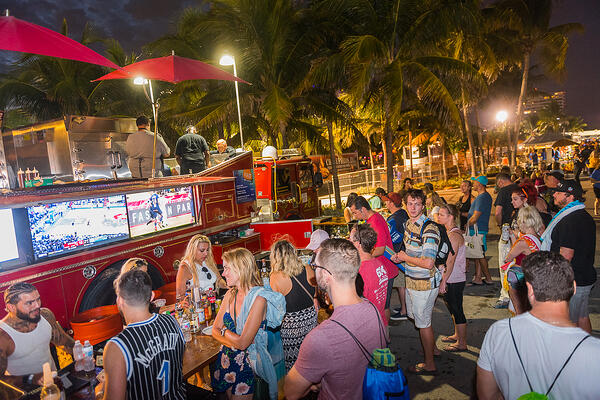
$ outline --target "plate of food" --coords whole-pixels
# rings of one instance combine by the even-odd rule
[[[205,335],[209,335],[208,336],[212,335],[212,330],[213,326],[212,325],[207,327],[201,330],[203,331],[201,332]]]

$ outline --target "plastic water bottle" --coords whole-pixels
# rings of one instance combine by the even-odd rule
[[[190,321],[187,315],[185,314],[184,314],[181,319],[181,324],[180,324],[184,339],[185,342],[190,342],[192,338],[191,333]]]
[[[89,372],[93,371],[95,367],[94,366],[94,360],[93,347],[87,339],[84,344],[83,349],[84,358],[83,367],[84,371]]]
[[[81,371],[84,369],[83,360],[85,356],[83,351],[83,347],[79,340],[76,340],[73,349],[73,356],[75,363],[75,371]]]
[[[49,363],[44,363],[43,368],[43,387],[40,393],[40,400],[60,400],[61,396],[61,393],[58,387],[54,382],[50,365]]]

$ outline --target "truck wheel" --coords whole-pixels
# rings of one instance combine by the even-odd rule
[[[79,313],[92,308],[108,305],[113,305],[116,301],[116,294],[114,290],[113,283],[119,274],[121,267],[126,260],[121,260],[111,265],[96,276],[85,293],[79,308]],[[152,288],[155,289],[164,285],[164,281],[157,268],[149,263],[148,272],[152,281]]]

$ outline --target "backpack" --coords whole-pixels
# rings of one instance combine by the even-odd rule
[[[406,377],[399,366],[397,365],[395,357],[388,347],[388,342],[385,336],[381,319],[379,312],[373,304],[369,302],[373,307],[378,319],[380,330],[380,338],[382,338],[382,345],[387,347],[375,349],[371,355],[364,345],[341,323],[333,319],[329,319],[343,328],[354,340],[369,363],[365,372],[363,380],[363,400],[390,400],[394,399],[403,400],[410,400],[410,395]]]
[[[554,385],[564,369],[569,362],[575,352],[578,348],[585,340],[591,336],[589,334],[582,339],[580,341],[574,348],[564,363],[555,377],[552,383],[544,395],[534,391],[526,371],[513,334],[511,322],[512,318],[509,318],[508,322],[509,324],[509,329],[513,344],[521,365],[527,381],[529,388],[531,392],[522,395],[516,400],[547,400],[550,398],[548,396]]]
[[[426,218],[421,227],[421,229],[418,240],[422,245],[422,238],[424,231],[429,224],[434,224],[438,229],[440,237],[440,241],[438,245],[438,249],[435,261],[435,266],[438,267],[446,264],[446,262],[450,253],[455,254],[445,226],[434,221],[428,218]]]

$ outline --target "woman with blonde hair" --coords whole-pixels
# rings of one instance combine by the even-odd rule
[[[528,301],[521,264],[524,257],[534,252],[539,251],[541,246],[540,238],[540,234],[544,229],[544,224],[538,211],[533,205],[525,205],[518,210],[516,222],[520,233],[514,244],[504,260],[505,264],[500,267],[507,271],[505,277],[505,281],[502,283],[509,294],[510,301],[509,308],[517,314],[521,314],[530,308]]]
[[[271,246],[270,260],[271,266],[270,285],[272,289],[284,295],[286,302],[286,312],[281,325],[281,335],[285,360],[286,371],[290,370],[297,359],[300,347],[305,337],[317,324],[317,314],[315,304],[315,288],[308,283],[314,276],[314,271],[306,269],[297,256],[296,248],[287,240],[279,240]]]
[[[206,236],[199,234],[192,236],[187,246],[185,253],[180,263],[176,279],[176,294],[179,299],[185,295],[187,282],[191,280],[193,287],[197,287],[202,290],[221,288],[226,288],[225,282],[221,276],[214,261],[210,239]]]
[[[212,387],[215,392],[225,392],[228,398],[239,399],[252,398],[256,384],[255,374],[268,383],[270,398],[277,398],[277,378],[270,354],[267,349],[267,327],[275,328],[281,324],[285,310],[285,300],[281,294],[262,287],[254,257],[251,252],[243,248],[237,248],[223,253],[223,275],[229,288],[224,298],[213,325],[212,336],[222,344],[220,352],[211,372]]]

